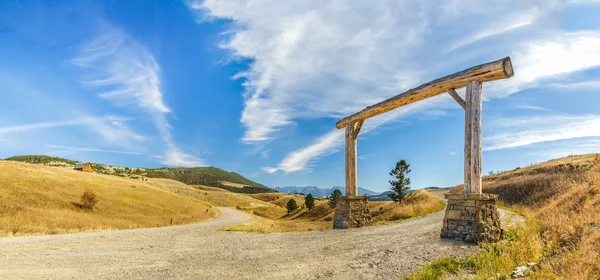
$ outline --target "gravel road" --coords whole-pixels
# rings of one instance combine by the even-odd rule
[[[252,218],[244,213],[228,208],[219,208],[222,214],[219,218],[206,223],[160,228],[63,235],[8,238],[0,238],[0,279],[396,279],[407,274],[426,263],[442,256],[462,256],[476,251],[476,246],[439,239],[439,235],[442,224],[443,211],[427,216],[389,225],[346,230],[337,230],[291,233],[261,234],[217,231],[217,228],[246,221]]]

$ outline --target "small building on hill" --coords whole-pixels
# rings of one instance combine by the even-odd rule
[[[78,163],[74,166],[74,170],[82,171],[84,172],[88,172],[92,173],[94,171],[93,168],[92,164],[88,162],[84,162],[86,163]]]

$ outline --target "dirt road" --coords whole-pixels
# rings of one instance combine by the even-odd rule
[[[411,272],[421,265],[445,255],[459,256],[476,251],[474,246],[439,239],[443,212],[386,226],[367,227],[358,229],[293,233],[262,234],[216,231],[218,227],[242,222],[251,218],[247,215],[234,209],[220,208],[222,214],[220,218],[201,224],[151,229],[34,237],[0,238],[0,279],[257,279],[396,279]]]

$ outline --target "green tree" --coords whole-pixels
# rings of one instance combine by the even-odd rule
[[[335,189],[331,194],[329,198],[329,204],[330,208],[335,208],[337,203],[337,202],[342,195],[341,191],[337,189]]]
[[[410,188],[410,179],[406,176],[411,172],[410,168],[410,164],[407,164],[405,160],[401,160],[396,163],[396,167],[390,171],[389,175],[394,177],[397,180],[390,180],[391,190],[393,192],[387,195],[395,202],[402,203],[402,199],[406,197]]]
[[[297,209],[298,207],[297,202],[296,204],[295,198],[294,200],[293,198],[289,200],[287,204],[287,208],[288,212],[289,213]]]
[[[312,209],[314,206],[314,198],[310,192],[307,196],[306,194],[305,200],[305,204],[308,209]]]

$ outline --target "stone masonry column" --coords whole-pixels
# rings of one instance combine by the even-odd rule
[[[471,81],[466,84],[465,128],[464,165],[464,187],[463,194],[446,195],[447,203],[443,226],[440,234],[441,238],[449,238],[473,243],[486,242],[493,242],[501,240],[503,231],[501,227],[496,203],[498,196],[482,193],[482,152],[481,148],[482,132],[482,83],[478,81]]]
[[[345,172],[346,176],[346,196],[340,198],[337,203],[334,215],[334,229],[343,229],[359,227],[371,224],[371,216],[367,204],[368,200],[368,196],[357,196],[358,192],[357,179],[357,159],[356,155],[357,145],[356,140],[359,129],[354,123],[346,125],[345,142],[346,146],[345,157],[346,168]]]

